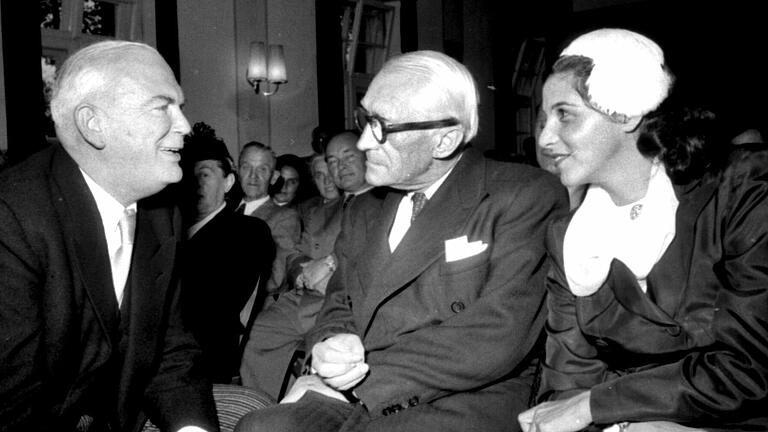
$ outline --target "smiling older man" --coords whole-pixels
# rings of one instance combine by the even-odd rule
[[[61,67],[50,105],[60,143],[5,171],[0,179],[0,338],[0,429],[7,431],[137,431],[146,414],[164,430],[219,430],[210,382],[194,373],[200,350],[182,324],[174,265],[182,229],[178,211],[167,205],[162,195],[150,196],[182,178],[179,152],[190,127],[180,108],[185,98],[170,68],[155,49],[142,43],[111,41],[90,45],[73,54]]]

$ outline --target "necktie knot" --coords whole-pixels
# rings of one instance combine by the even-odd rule
[[[345,195],[343,200],[342,209],[346,209],[348,207],[355,195],[351,193]]]
[[[417,216],[421,211],[426,203],[427,199],[425,194],[420,192],[412,194],[411,199],[413,203],[411,222],[413,222]]]
[[[118,227],[120,232],[121,240],[121,244],[133,244],[134,240],[135,227],[136,221],[136,213],[135,209],[125,209],[122,217],[118,223]]]
[[[243,202],[236,208],[235,213],[243,215],[245,214],[245,209],[246,205],[245,202]]]

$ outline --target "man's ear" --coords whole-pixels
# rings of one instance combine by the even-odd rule
[[[233,186],[235,182],[235,176],[232,172],[226,176],[225,181],[225,193],[229,192]]]
[[[450,157],[462,143],[464,134],[462,128],[458,127],[455,127],[439,136],[439,142],[434,147],[432,153],[432,157],[436,159],[444,159]]]
[[[95,148],[100,150],[104,148],[105,144],[102,138],[104,124],[101,114],[96,107],[88,104],[81,104],[75,108],[74,114],[76,127],[79,132],[86,142]]]

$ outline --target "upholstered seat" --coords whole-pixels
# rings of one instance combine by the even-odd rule
[[[267,394],[254,389],[236,385],[222,384],[214,384],[213,389],[213,394],[217,409],[221,432],[232,432],[238,421],[246,414],[254,410],[266,407],[276,402]],[[160,429],[148,420],[143,429],[143,432],[160,432]]]

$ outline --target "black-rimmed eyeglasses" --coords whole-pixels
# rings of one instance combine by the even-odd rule
[[[439,120],[388,124],[380,117],[367,111],[361,107],[355,108],[355,123],[360,132],[364,132],[366,125],[369,125],[374,138],[382,145],[386,142],[388,134],[407,131],[420,130],[426,130],[458,125],[460,123],[458,119],[452,118]]]

